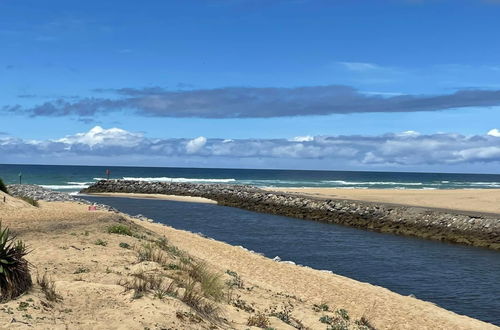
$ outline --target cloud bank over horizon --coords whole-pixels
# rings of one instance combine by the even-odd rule
[[[181,90],[169,90],[158,87],[145,88],[95,89],[93,93],[111,94],[111,97],[90,97],[73,100],[58,98],[35,106],[5,105],[1,108],[2,112],[20,115],[54,117],[72,116],[87,117],[118,111],[131,111],[136,115],[149,117],[206,118],[268,118],[359,113],[396,113],[447,110],[474,107],[491,107],[500,105],[500,90],[462,89],[450,94],[428,95],[385,95],[373,93],[364,93],[352,87],[343,85],[329,85],[289,88],[228,87],[224,88]]]
[[[347,136],[301,136],[279,139],[218,139],[205,137],[156,139],[147,137],[140,133],[132,132],[119,128],[104,129],[98,125],[86,132],[71,135],[56,139],[38,140],[21,139],[10,136],[0,136],[0,153],[4,155],[7,162],[19,159],[15,157],[28,155],[33,159],[67,160],[88,158],[112,161],[118,159],[126,160],[137,156],[141,159],[149,159],[162,160],[174,158],[190,159],[200,157],[209,162],[216,159],[271,160],[317,160],[334,165],[339,164],[370,168],[374,166],[397,166],[403,169],[409,166],[470,164],[479,163],[500,164],[500,130],[491,129],[487,134],[468,136],[450,133],[423,134],[413,131],[372,136],[355,135]]]

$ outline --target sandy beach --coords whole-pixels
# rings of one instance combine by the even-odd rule
[[[158,199],[174,201],[183,202],[200,203],[217,204],[217,202],[213,200],[207,198],[191,196],[166,195],[164,194],[152,194],[130,193],[92,193],[91,195],[99,196],[118,197],[135,198],[142,199],[140,198],[147,199]]]
[[[283,192],[305,196],[326,199],[340,199],[404,205],[464,211],[500,214],[500,189],[480,189],[474,190],[470,189],[448,190],[421,190],[373,189],[350,189],[328,188],[278,188],[272,187],[265,190]]]
[[[56,329],[69,327],[75,329],[101,328],[114,329],[150,328],[191,329],[222,328],[247,329],[249,317],[290,306],[292,316],[307,328],[314,329],[327,327],[318,320],[325,315],[335,317],[335,310],[345,309],[353,320],[364,317],[377,329],[497,329],[495,326],[445,310],[431,303],[394,293],[386,289],[325,272],[273,261],[243,249],[159,224],[145,222],[120,214],[104,211],[89,211],[86,205],[70,202],[41,202],[37,208],[9,196],[6,203],[0,203],[0,220],[4,226],[8,226],[34,250],[28,257],[33,266],[32,276],[47,272],[55,282],[55,287],[62,300],[49,303],[37,285],[28,293],[0,307],[0,323],[3,328],[19,328]],[[137,249],[162,237],[177,250],[205,263],[225,280],[231,280],[228,270],[239,275],[242,285],[232,289],[228,299],[223,299],[217,303],[225,320],[221,323],[215,323],[204,317],[200,317],[180,299],[168,296],[160,299],[151,292],[138,299],[134,299],[133,293],[124,289],[123,281],[141,271],[162,272],[167,280],[171,274],[155,261],[138,261]],[[109,233],[106,229],[115,224],[126,225],[134,231],[134,237]],[[269,326],[279,329],[293,329],[275,316],[269,316]],[[326,304],[330,311],[314,312],[314,304]],[[130,248],[122,248],[123,243],[129,244]],[[173,258],[170,263],[180,263]]]

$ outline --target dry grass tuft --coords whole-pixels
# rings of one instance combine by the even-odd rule
[[[55,283],[46,272],[41,276],[37,275],[37,283],[41,288],[44,293],[47,300],[52,302],[56,302],[62,300],[62,297],[56,292]]]
[[[270,321],[268,317],[265,313],[261,312],[259,312],[255,314],[248,317],[247,324],[249,326],[253,326],[265,329],[270,327]]]
[[[212,321],[219,321],[221,318],[221,314],[222,312],[219,306],[218,306],[213,302],[207,299],[197,290],[196,291],[197,283],[192,280],[187,283],[183,296],[181,298],[182,301],[190,307],[197,313],[201,316],[206,318]]]

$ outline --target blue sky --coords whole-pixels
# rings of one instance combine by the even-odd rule
[[[26,155],[23,146],[32,143],[43,144],[89,132],[97,125],[104,129],[97,134],[116,134],[110,128],[118,128],[127,133],[139,134],[145,139],[175,140],[183,146],[197,137],[205,138],[207,149],[214,139],[235,139],[241,142],[289,141],[298,136],[335,137],[347,144],[341,137],[379,137],[413,130],[428,138],[427,147],[437,146],[436,134],[458,134],[468,141],[445,146],[456,153],[439,160],[402,161],[388,157],[389,152],[380,145],[374,150],[358,147],[356,157],[339,161],[336,153],[244,155],[230,157],[199,150],[199,154],[137,152],[137,163],[156,165],[271,167],[386,169],[495,171],[500,157],[500,145],[489,131],[500,127],[500,38],[500,3],[496,1],[404,1],[215,0],[211,1],[49,1],[0,0],[0,86],[1,146],[9,145],[9,153],[2,162],[33,162],[126,164],[130,150],[112,157],[91,152],[100,145],[86,143],[92,151],[85,155],[76,145],[85,143],[76,139],[63,151],[37,149]],[[314,141],[295,141],[294,148],[314,148]],[[369,152],[380,158],[376,165],[365,161]],[[469,145],[476,138],[484,138],[488,145]],[[457,154],[470,156],[458,161]]]

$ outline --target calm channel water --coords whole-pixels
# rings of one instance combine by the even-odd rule
[[[253,212],[225,206],[156,200],[84,196],[91,201],[107,204],[132,215],[141,214],[172,227],[201,233],[218,240],[234,245],[241,245],[271,258],[276,256],[318,269],[327,270],[361,281],[384,287],[404,295],[412,294],[421,299],[433,302],[442,307],[455,312],[500,325],[500,252],[484,249],[379,233],[330,224]]]

